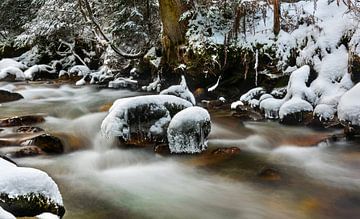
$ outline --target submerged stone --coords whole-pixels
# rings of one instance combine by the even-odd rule
[[[16,101],[24,98],[23,97],[23,96],[17,93],[13,93],[5,90],[0,90],[0,103],[10,102],[12,101]]]

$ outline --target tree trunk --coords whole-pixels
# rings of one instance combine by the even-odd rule
[[[280,0],[273,0],[274,10],[274,25],[273,30],[275,35],[277,36],[279,34],[280,30],[280,12],[281,14],[280,9]]]
[[[160,14],[163,26],[162,41],[163,50],[164,54],[165,62],[170,65],[180,63],[182,62],[181,46],[185,41],[186,23],[180,22],[180,18],[182,14],[186,9],[186,5],[180,0],[159,0],[160,10]]]

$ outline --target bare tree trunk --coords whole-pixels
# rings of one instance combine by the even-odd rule
[[[279,34],[280,30],[280,12],[281,14],[280,9],[280,0],[273,0],[274,12],[274,25],[273,30],[275,35],[277,36]]]
[[[179,53],[179,49],[185,41],[185,34],[186,28],[185,24],[180,22],[180,18],[182,14],[186,9],[186,5],[180,0],[159,0],[160,10],[160,14],[163,26],[162,41],[163,48],[165,61],[170,64],[181,62],[181,58]]]

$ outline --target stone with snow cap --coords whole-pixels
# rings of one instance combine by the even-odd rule
[[[61,217],[64,215],[65,211],[61,195],[56,184],[45,172],[32,168],[18,167],[14,164],[0,158],[0,207],[17,217],[28,216],[35,216],[44,212],[50,212]]]
[[[190,107],[175,115],[171,121],[168,128],[167,134],[169,146],[171,153],[199,153],[207,149],[207,137],[211,130],[211,125],[210,116],[207,110],[200,107]]]
[[[117,136],[127,144],[143,144],[157,142],[162,142],[166,140],[166,130],[171,119],[174,115],[184,109],[193,106],[190,102],[178,97],[170,95],[150,95],[148,96],[142,96],[119,99],[120,100],[115,101],[109,111],[109,113],[102,123],[101,128],[103,133],[110,137],[111,136]]]
[[[194,105],[196,104],[195,98],[194,96],[188,88],[187,85],[186,80],[184,76],[182,76],[182,79],[179,85],[174,85],[160,92],[160,95],[173,95],[181,98],[186,100],[190,102]]]

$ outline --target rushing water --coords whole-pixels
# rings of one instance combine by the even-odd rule
[[[49,173],[58,184],[63,197],[67,212],[64,219],[89,218],[281,218],[357,218],[360,214],[360,145],[355,142],[324,143],[312,146],[320,139],[336,131],[321,132],[299,127],[285,127],[273,122],[247,122],[243,123],[234,117],[229,116],[229,112],[212,112],[213,126],[209,142],[210,150],[221,147],[238,147],[242,150],[239,155],[221,158],[208,153],[204,155],[162,156],[153,153],[151,148],[126,149],[116,147],[115,141],[103,137],[99,129],[102,119],[107,115],[103,106],[117,99],[142,94],[125,90],[100,90],[90,87],[76,88],[65,85],[17,84],[5,87],[23,94],[25,100],[0,105],[0,117],[6,117],[15,115],[42,114],[46,116],[46,122],[39,126],[64,140],[67,152],[59,156],[45,156],[16,159],[20,165],[36,167]],[[270,168],[276,172],[275,176],[269,178],[259,177],[259,172]]]

